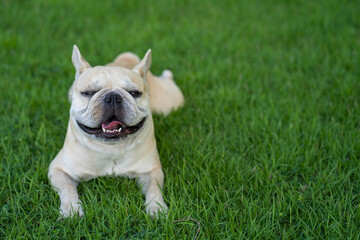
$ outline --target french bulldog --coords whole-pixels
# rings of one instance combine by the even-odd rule
[[[81,55],[76,45],[73,46],[72,61],[76,71],[75,78],[69,92],[69,99],[71,103],[70,116],[65,140],[62,148],[50,164],[48,174],[51,184],[60,196],[60,214],[64,217],[83,216],[84,213],[77,189],[79,183],[96,177],[111,175],[136,178],[145,196],[146,213],[153,217],[167,210],[162,194],[164,176],[156,144],[152,112],[161,113],[165,115],[184,104],[184,98],[180,90],[174,81],[171,71],[165,70],[160,77],[154,76],[149,70],[151,63],[151,49],[141,61],[134,53],[125,53],[120,55],[111,63],[105,66],[92,67]]]

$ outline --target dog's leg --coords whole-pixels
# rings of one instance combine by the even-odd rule
[[[165,213],[168,209],[163,199],[162,193],[161,191],[163,187],[164,177],[163,172],[161,168],[156,168],[151,171],[145,174],[140,174],[138,177],[138,183],[142,186],[142,191],[145,196],[146,213],[153,217],[157,215],[160,211]]]
[[[81,206],[81,201],[79,200],[79,196],[77,191],[77,187],[79,183],[72,178],[62,170],[51,165],[49,169],[48,176],[53,187],[58,193],[60,198],[61,203],[60,208],[60,212],[63,217],[71,217],[76,215],[83,216],[84,213]]]

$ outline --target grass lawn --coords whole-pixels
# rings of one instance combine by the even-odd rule
[[[75,1],[65,0],[17,1],[3,0],[0,5],[0,212],[0,238],[45,239],[174,239],[313,239],[360,239],[360,233],[360,105],[360,1],[321,0],[317,1],[287,0],[181,1]],[[101,65],[111,61],[119,52],[132,51],[142,56],[150,47],[153,52],[152,70],[156,75],[166,68],[171,69],[186,98],[186,106],[167,117],[159,116],[154,117],[159,152],[165,174],[165,201],[169,207],[169,217],[154,221],[145,214],[144,199],[134,180],[122,178],[104,177],[82,183],[78,189],[86,213],[85,217],[58,221],[59,197],[51,188],[47,176],[48,166],[64,142],[70,105],[67,100],[67,92],[74,78],[75,71],[71,62],[72,45],[76,43],[85,58],[93,65]]]

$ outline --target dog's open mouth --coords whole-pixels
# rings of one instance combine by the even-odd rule
[[[103,123],[99,127],[95,128],[91,128],[86,126],[78,121],[77,122],[77,123],[82,130],[89,134],[94,135],[97,137],[101,138],[112,139],[118,138],[125,137],[128,135],[133,134],[140,130],[142,126],[143,126],[146,119],[147,118],[143,118],[140,122],[135,125],[131,126],[127,126],[114,117]]]

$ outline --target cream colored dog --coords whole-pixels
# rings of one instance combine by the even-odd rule
[[[151,111],[166,114],[182,105],[184,101],[183,95],[173,80],[171,71],[165,70],[160,78],[155,76],[148,71],[151,64],[151,53],[150,49],[142,60],[132,53],[125,53],[118,56],[115,61],[106,66],[97,66],[92,68],[81,55],[78,49],[74,44],[72,61],[76,70],[75,80],[69,92],[69,97],[71,102],[70,117],[65,141],[63,147],[52,162],[49,168],[48,176],[54,189],[59,193],[61,203],[59,212],[65,217],[84,214],[77,190],[80,181],[108,175],[124,176],[137,179],[145,196],[146,212],[154,217],[159,211],[166,211],[167,207],[161,193],[163,185],[164,177],[156,145],[153,121]]]

